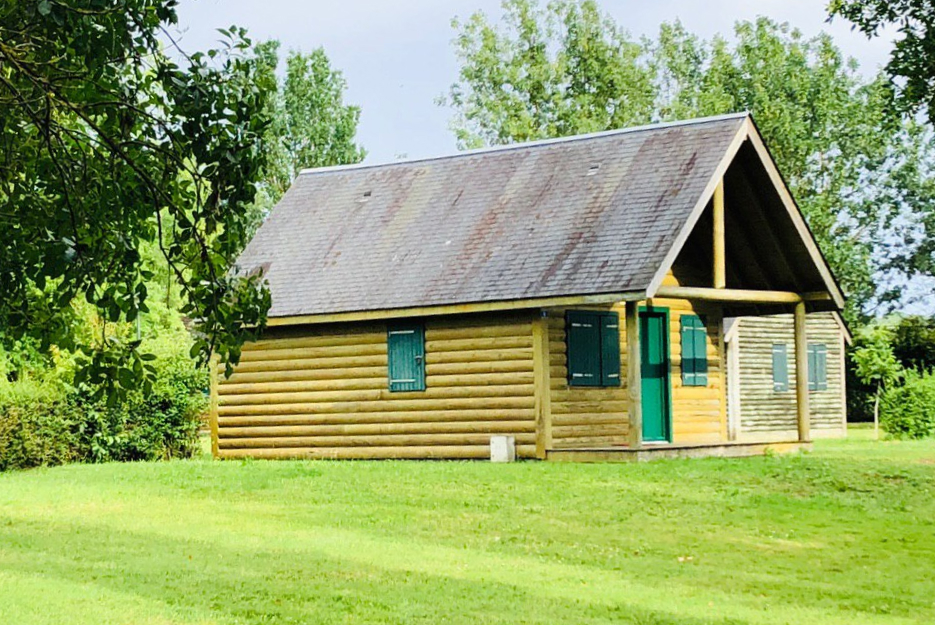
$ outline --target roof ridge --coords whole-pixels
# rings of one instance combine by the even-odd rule
[[[750,117],[750,111],[743,111],[712,116],[656,123],[568,136],[479,148],[461,151],[449,154],[429,157],[421,157],[374,163],[359,163],[312,168],[303,168],[298,175],[318,174],[349,170],[384,167],[442,160],[495,152],[501,152],[604,137],[661,129],[710,123]]]

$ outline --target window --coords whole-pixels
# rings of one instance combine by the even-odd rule
[[[413,323],[400,323],[388,326],[387,338],[389,390],[393,392],[400,391],[420,391],[425,390],[424,344],[424,329],[421,324]]]
[[[788,371],[788,363],[787,348],[786,344],[774,344],[772,347],[772,362],[773,388],[774,392],[784,392],[789,390]]]
[[[820,391],[827,390],[827,349],[825,344],[809,344],[807,353],[808,363],[808,385],[809,391]]]
[[[617,313],[611,312],[569,310],[566,314],[566,340],[569,384],[573,386],[620,386],[620,349],[619,318]]]
[[[707,333],[704,321],[701,317],[694,315],[681,315],[681,356],[682,382],[684,386],[708,386],[707,373],[708,369],[707,354]]]

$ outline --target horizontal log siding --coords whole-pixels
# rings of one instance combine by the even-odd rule
[[[218,452],[220,457],[395,458],[489,458],[489,439],[492,434],[514,434],[519,457],[535,457],[535,436],[531,312],[463,317],[442,317],[426,320],[426,391],[392,393],[388,390],[386,328],[385,324],[350,324],[273,329],[263,340],[245,346],[241,361],[230,378],[224,379],[222,365],[218,383]]]
[[[723,351],[721,342],[723,322],[720,306],[712,303],[692,303],[688,301],[655,299],[653,305],[670,308],[670,340],[673,443],[680,444],[721,442],[726,440],[726,403],[725,386],[722,374]],[[627,354],[623,303],[608,308],[620,314],[621,387],[570,387],[567,381],[565,327],[565,310],[552,310],[549,314],[551,366],[551,400],[553,447],[557,449],[583,448],[601,446],[626,446],[628,430],[627,401]],[[681,379],[681,314],[697,314],[705,317],[707,330],[708,382],[707,387],[683,387]],[[663,284],[679,285],[671,272]],[[578,307],[584,309],[598,310],[602,307]]]
[[[702,302],[693,303],[686,300],[655,299],[653,305],[668,308],[670,317],[670,341],[673,444],[717,443],[727,441],[726,392],[723,364],[725,356],[722,343],[723,321],[720,305],[716,303]],[[708,370],[706,386],[682,386],[681,315],[697,315],[704,318],[707,332],[706,347]]]
[[[620,317],[621,387],[573,387],[568,384],[567,362],[566,355],[565,309],[554,309],[549,311],[550,381],[553,449],[564,449],[591,447],[626,446],[628,427],[626,377],[626,343],[624,323],[624,305],[620,304],[612,307],[578,307],[587,310],[614,310]]]
[[[734,339],[739,341],[740,433],[748,438],[750,434],[787,431],[794,436],[797,429],[793,315],[775,315],[760,317],[741,317]],[[806,330],[808,343],[824,343],[827,348],[827,390],[808,393],[812,427],[821,436],[823,430],[829,433],[834,430],[844,433],[845,416],[842,362],[843,336],[840,326],[831,313],[814,313],[807,315]],[[772,364],[772,344],[787,344],[789,379],[788,391],[778,392],[773,391]]]

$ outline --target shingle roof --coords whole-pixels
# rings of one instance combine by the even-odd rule
[[[747,116],[735,115],[672,124],[665,124],[464,153],[434,159],[303,171],[264,223],[237,262],[243,272],[263,266],[272,294],[272,317],[646,290]]]

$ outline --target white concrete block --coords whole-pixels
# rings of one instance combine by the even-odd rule
[[[512,462],[516,460],[515,441],[515,437],[507,435],[496,435],[490,437],[490,444],[491,462]]]

